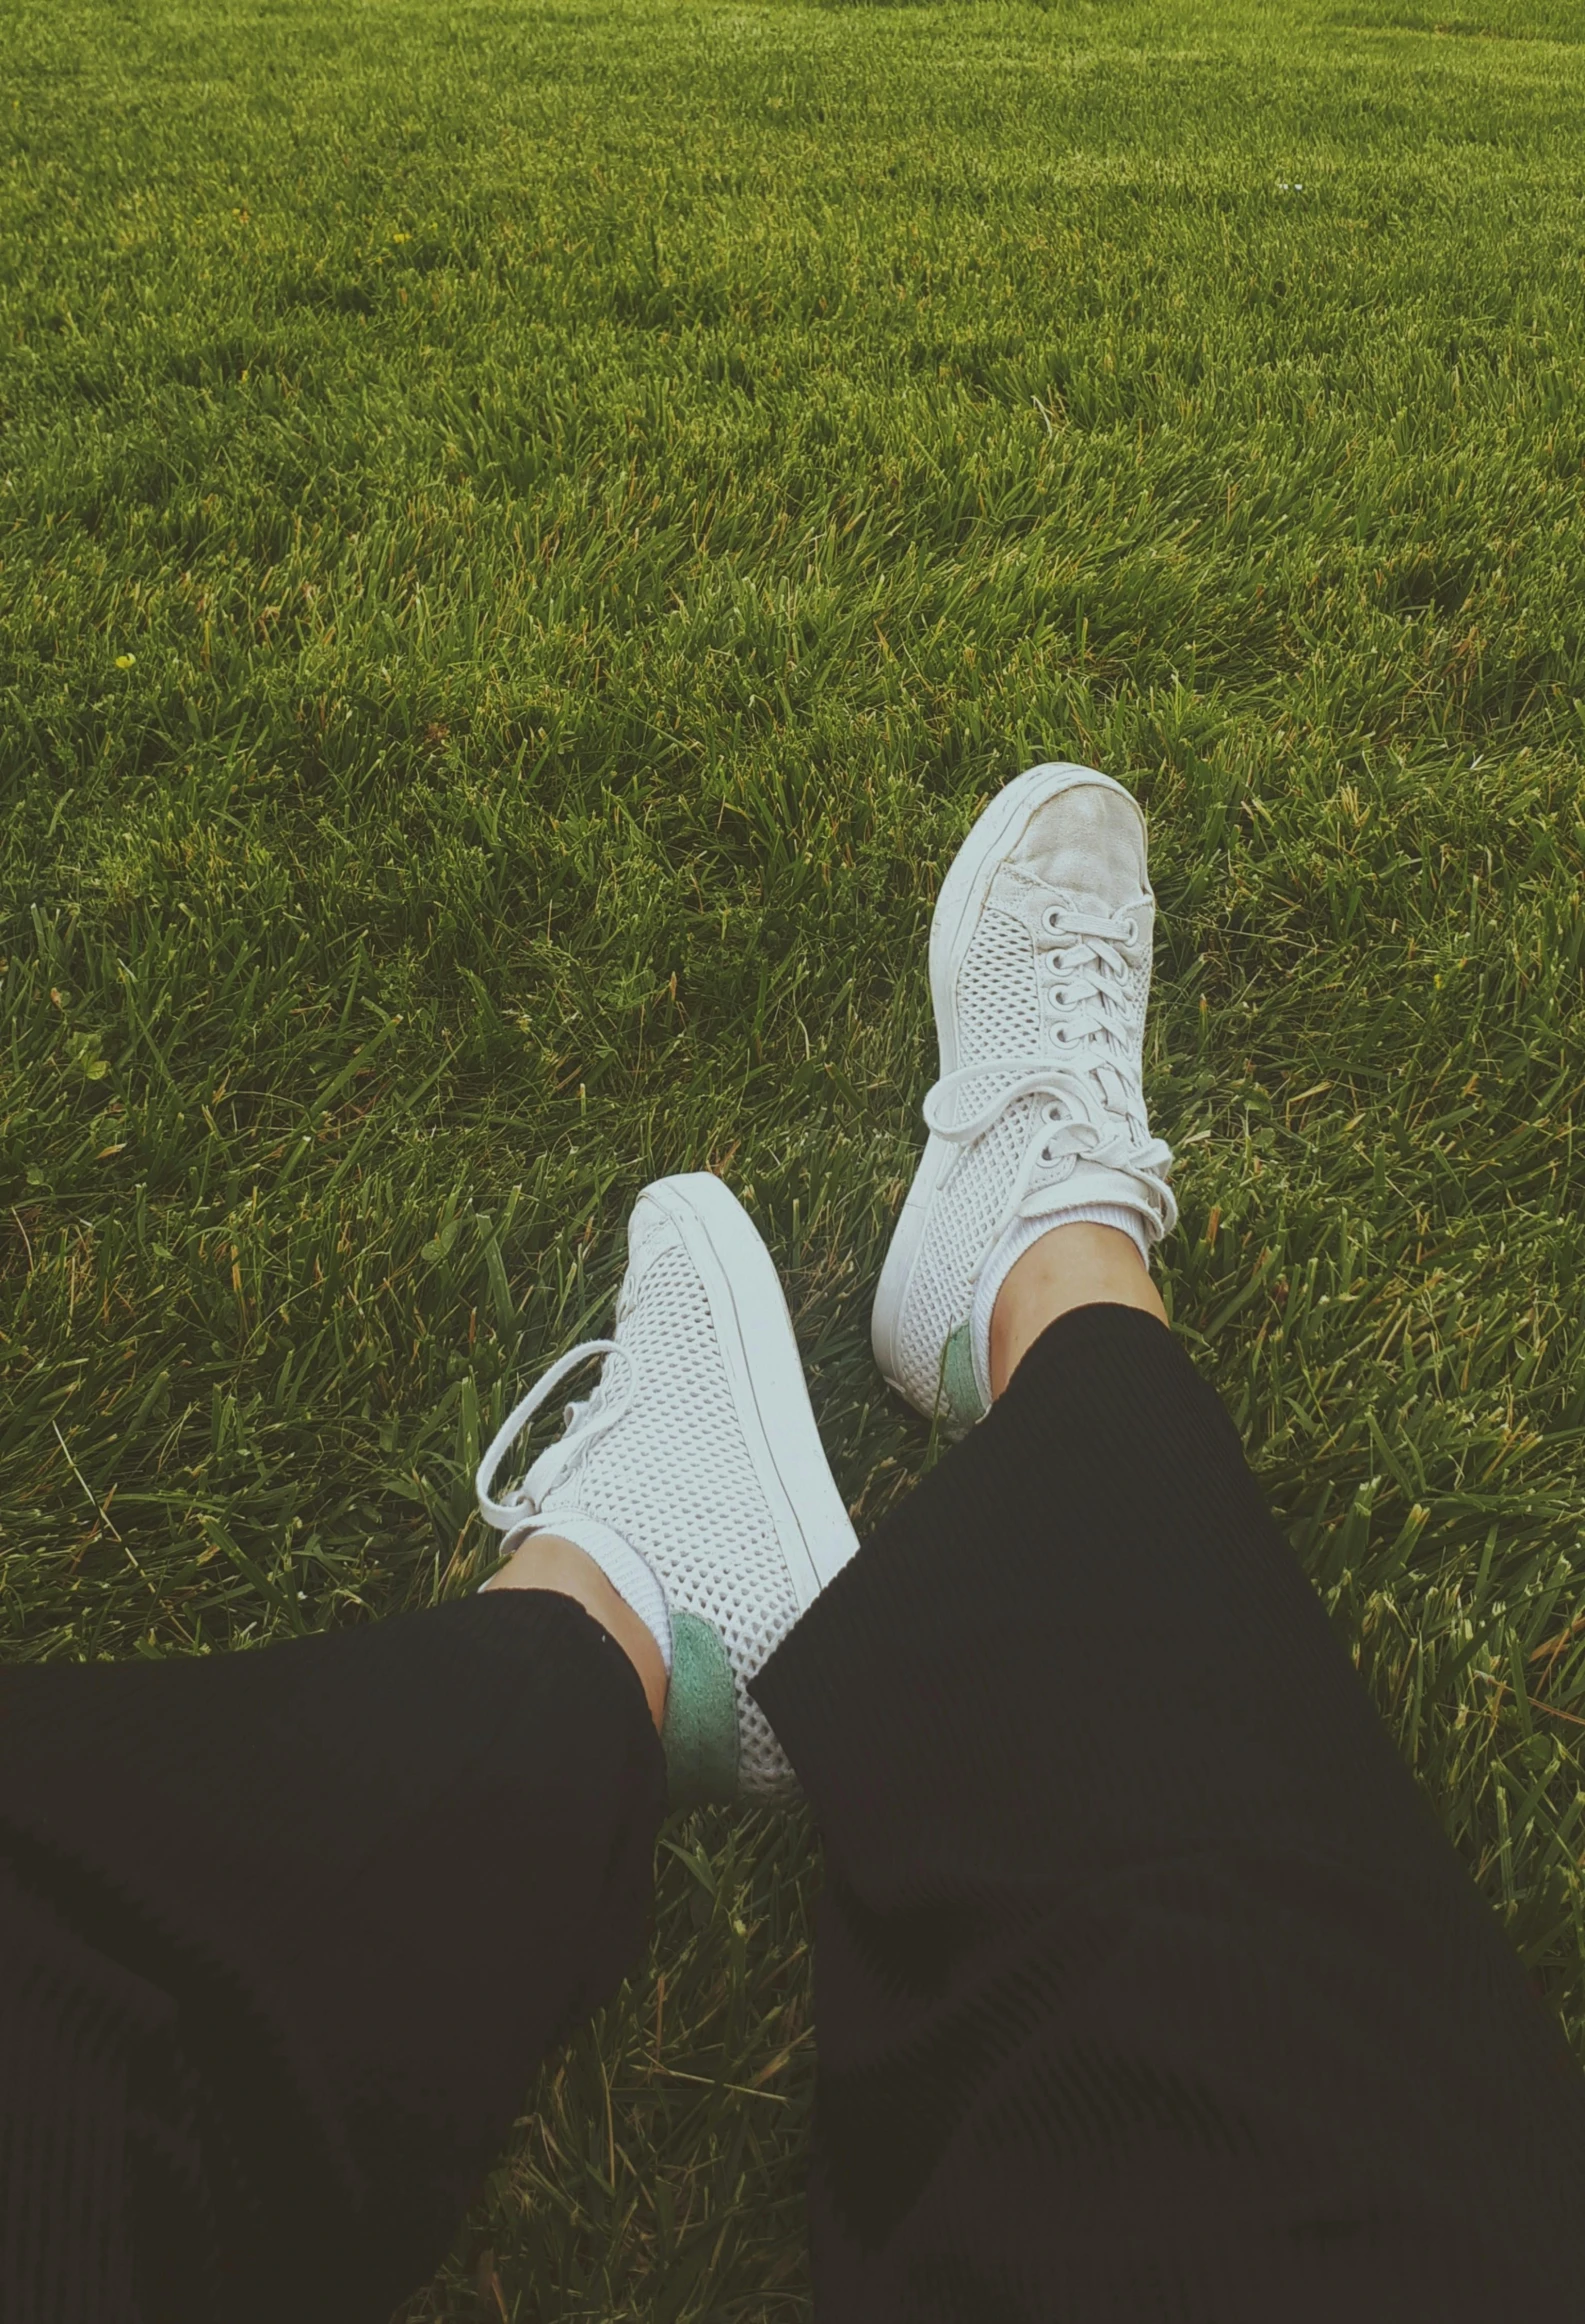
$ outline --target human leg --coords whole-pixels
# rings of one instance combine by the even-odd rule
[[[1567,2309],[1585,2278],[1585,2087],[1493,1919],[1430,1817],[1246,1471],[1231,1426],[1170,1335],[1142,1313],[1091,1306],[1066,1313],[1030,1351],[990,1416],[874,1535],[761,1674],[757,1689],[812,1799],[828,1848],[815,1977],[821,2060],[812,2207],[820,2324],[1045,2318],[1404,2324]]]
[[[1159,1293],[1132,1239],[1113,1228],[1091,1224],[1057,1225],[1028,1249],[1009,1270],[994,1302],[988,1336],[987,1367],[992,1397],[999,1396],[1024,1356],[1054,1320],[1077,1307],[1108,1304],[1135,1308],[1164,1324],[1167,1319]]]
[[[1150,956],[1142,825],[1116,787],[1068,768],[1035,771],[994,802],[943,891],[931,943],[943,1076],[926,1111],[932,1138],[881,1279],[874,1333],[881,1366],[914,1402],[961,1428],[996,1407],[887,1521],[771,1660],[755,1686],[823,1822],[829,1863],[816,1972],[821,2054],[812,2201],[820,2324],[1046,2319],[1415,2324],[1576,2306],[1585,2272],[1585,2087],[1494,1922],[1428,1814],[1252,1482],[1227,1418],[1163,1326],[1143,1257],[1173,1215],[1138,1081]]]
[[[7,1875],[0,1988],[0,2181],[8,2197],[0,2276],[16,2316],[382,2318],[437,2263],[516,2115],[537,2058],[613,1990],[640,1946],[665,1785],[663,1757],[633,1664],[568,1595],[507,1592],[251,1653],[148,1663],[11,1670],[0,1689],[0,1863]]]
[[[816,1439],[770,1259],[723,1187],[684,1179],[645,1190],[630,1222],[629,1267],[598,1385],[515,1489],[492,1497],[515,1419],[482,1464],[485,1507],[508,1534],[506,1565],[468,1602],[239,1656],[8,1672],[0,1687],[0,2313],[25,2317],[379,2320],[435,2265],[509,2128],[538,2057],[613,1989],[639,1946],[669,1762],[682,1791],[786,1786],[786,1767],[759,1713],[738,1713],[745,1656],[765,1653],[854,1545]]]
[[[481,1594],[498,1590],[540,1591],[565,1596],[580,1606],[613,1639],[632,1664],[642,1686],[649,1715],[658,1732],[663,1732],[669,1673],[654,1634],[589,1555],[564,1537],[537,1533],[522,1540],[481,1588]]]

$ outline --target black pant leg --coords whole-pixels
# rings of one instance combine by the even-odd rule
[[[1585,2081],[1415,1787],[1250,1478],[1228,1418],[1166,1330],[1131,1310],[1095,1306],[1057,1321],[1025,1360],[1001,1404],[880,1529],[773,1657],[755,1686],[823,1822],[829,1863],[815,1973],[820,2064],[812,2201],[817,2324],[1011,2324],[1058,2318],[1084,2324],[1416,2324],[1585,2312]]]
[[[571,1600],[543,1593],[497,1592],[365,1628],[212,1659],[10,1670],[0,1681],[0,2315],[19,2324],[241,2324],[252,2318],[378,2323],[439,2261],[518,2112],[540,2055],[613,1990],[642,1944],[665,1767],[635,1671],[615,1643]]]

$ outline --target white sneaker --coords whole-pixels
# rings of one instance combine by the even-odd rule
[[[940,1077],[924,1105],[929,1140],[885,1260],[871,1321],[875,1356],[884,1375],[918,1410],[959,1430],[980,1417],[990,1401],[983,1354],[970,1323],[976,1285],[1009,1228],[1071,1209],[1125,1211],[1147,1248],[1176,1222],[1168,1148],[1150,1135],[1140,1078],[1156,902],[1148,884],[1144,817],[1129,792],[1104,774],[1072,764],[1038,765],[1009,784],[979,816],[943,883],[931,924],[930,973],[940,1052]]]
[[[742,1794],[768,1799],[797,1789],[791,1769],[746,1684],[857,1545],[821,1446],[783,1293],[769,1254],[746,1213],[721,1179],[702,1173],[663,1179],[643,1189],[628,1220],[629,1261],[610,1339],[586,1342],[558,1360],[508,1416],[480,1463],[476,1482],[482,1515],[513,1542],[533,1532],[553,1532],[584,1549],[626,1597],[653,1600],[657,1583],[670,1619],[671,1671],[664,1735],[675,1805]],[[605,1359],[591,1396],[565,1409],[565,1431],[498,1500],[494,1476],[522,1428],[573,1368],[597,1355]]]

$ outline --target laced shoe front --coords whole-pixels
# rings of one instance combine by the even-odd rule
[[[1147,878],[1143,819],[1130,793],[1093,769],[1062,765],[1034,768],[1000,793],[977,821],[945,880],[932,923],[931,978],[941,1057],[941,1075],[925,1101],[926,1149],[885,1262],[872,1321],[875,1352],[885,1376],[917,1409],[961,1428],[982,1412],[985,1398],[968,1359],[968,1322],[978,1275],[1010,1224],[1078,1207],[1126,1208],[1153,1242],[1176,1222],[1168,1147],[1151,1134],[1140,1081],[1156,905]]]
[[[628,1222],[628,1262],[610,1337],[576,1346],[551,1367],[506,1418],[478,1466],[480,1513],[513,1544],[533,1531],[560,1535],[587,1551],[621,1590],[625,1559],[637,1558],[661,1586],[671,1618],[674,1650],[666,1738],[676,1794],[770,1798],[796,1789],[792,1771],[746,1684],[857,1544],[819,1441],[785,1302],[770,1256],[734,1195],[713,1175],[696,1174],[655,1182],[641,1193]],[[576,1369],[597,1359],[602,1368],[590,1395],[565,1406],[563,1430],[512,1488],[497,1493],[495,1479],[516,1439]],[[704,1761],[678,1779],[680,1749]]]

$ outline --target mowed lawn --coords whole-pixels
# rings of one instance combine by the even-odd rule
[[[0,98],[0,701],[4,1180],[2,1652],[10,1660],[215,1652],[429,1604],[472,1588],[492,1551],[470,1508],[475,1454],[519,1383],[607,1313],[630,1197],[651,1174],[711,1165],[739,1189],[784,1268],[827,1444],[862,1529],[937,1452],[871,1370],[866,1310],[933,1067],[923,949],[936,884],[979,803],[1037,756],[1091,759],[1147,802],[1163,919],[1148,1083],[1184,1205],[1162,1275],[1177,1324],[1230,1403],[1273,1502],[1446,1828],[1577,2042],[1585,2041],[1585,1571],[1581,969],[1585,872],[1585,46],[1574,0],[1130,0],[833,7],[727,0],[17,1]],[[522,2131],[418,2320],[794,2319],[807,2311],[801,2184],[812,2075],[809,1936],[819,1859],[804,1818],[709,1816],[667,1827],[655,1945],[618,2001],[526,2093]],[[511,1979],[515,1931],[482,1917],[476,1865],[426,1867],[455,1896],[459,1976]],[[1112,1641],[1117,1721],[1131,1717],[1128,1636]]]

